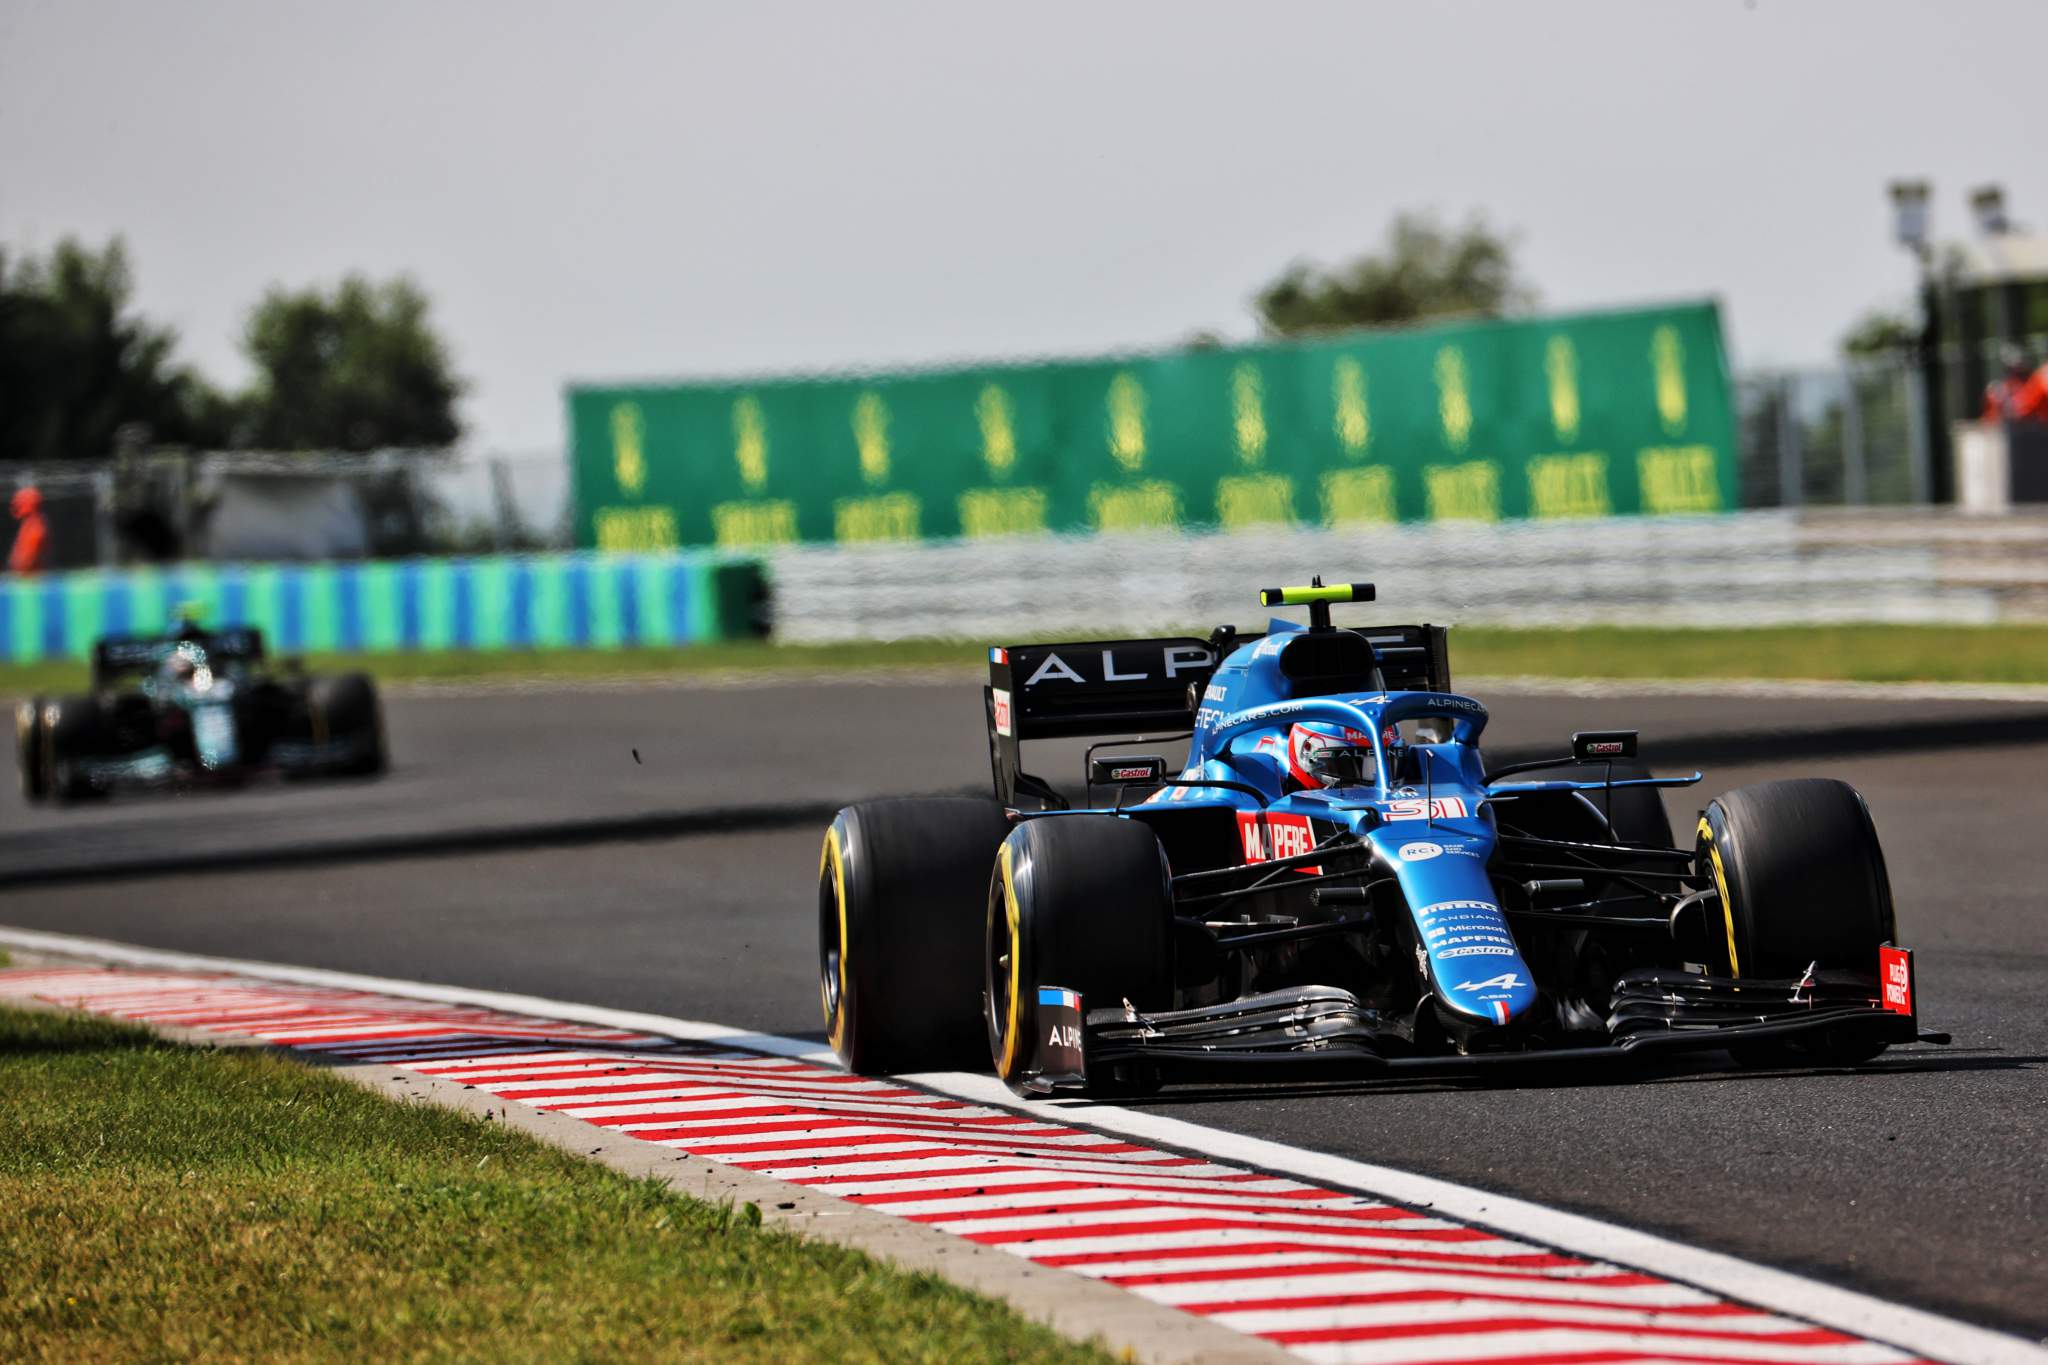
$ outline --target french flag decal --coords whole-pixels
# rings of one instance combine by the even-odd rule
[[[1503,1025],[1508,1024],[1510,1016],[1507,1002],[1497,1000],[1490,1003],[1497,1023]]]
[[[1038,1001],[1041,1006],[1051,1006],[1078,1010],[1080,1006],[1080,997],[1075,991],[1060,988],[1040,987]]]

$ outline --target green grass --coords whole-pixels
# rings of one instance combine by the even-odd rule
[[[1619,678],[1787,678],[1878,682],[1909,681],[2048,683],[2048,625],[1950,626],[1856,624],[1754,628],[1740,630],[1628,627],[1591,627],[1562,631],[1461,627],[1451,633],[1453,675]]]
[[[902,1273],[852,1252],[761,1228],[751,1207],[710,1206],[610,1172],[496,1125],[428,1106],[396,1103],[269,1053],[179,1048],[109,1021],[0,1009],[0,1360],[27,1362],[121,1359],[296,1360],[1100,1360],[1105,1358],[933,1277]]]
[[[1455,628],[1452,635],[1453,674],[1593,678],[1792,678],[1865,681],[2048,682],[2048,626],[1902,626],[1859,624],[1760,628],[1740,630],[1640,627],[1557,629]],[[321,672],[362,668],[387,681],[545,679],[567,682],[598,677],[679,676],[740,672],[774,675],[877,667],[975,669],[982,662],[984,642],[932,639],[803,646],[750,641],[677,649],[309,656],[308,666]],[[86,685],[84,665],[64,662],[0,669],[0,696],[75,691]]]
[[[363,670],[391,682],[544,679],[572,681],[580,679],[735,672],[795,673],[881,667],[973,667],[986,659],[982,643],[956,640],[911,640],[824,645],[741,642],[706,644],[686,648],[509,652],[455,652],[363,655],[315,654],[304,656],[308,669],[321,672]],[[65,660],[0,668],[0,696],[21,696],[78,691],[87,686],[89,671],[84,663]]]

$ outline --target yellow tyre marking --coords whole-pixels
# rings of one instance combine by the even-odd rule
[[[1011,845],[1006,841],[1000,849],[999,864],[1005,899],[1005,909],[1010,951],[1010,966],[1002,1058],[1000,1064],[1000,1073],[1005,1079],[1013,1074],[1017,1061],[1018,1041],[1021,1029],[1021,911],[1014,884]]]
[[[849,938],[847,926],[847,901],[843,853],[840,846],[839,828],[836,823],[828,830],[821,856],[820,875],[830,866],[834,880],[838,918],[839,953],[837,970],[838,982],[838,1009],[833,1011],[827,1001],[828,1041],[835,1051],[843,1055],[846,1047],[846,1025],[848,994],[847,961],[849,954]]]
[[[1740,978],[1732,900],[1722,859],[1708,822],[1702,817],[1697,830],[1706,843],[1713,877],[1724,914],[1731,977]]]

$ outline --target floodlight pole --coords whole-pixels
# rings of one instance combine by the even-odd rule
[[[1896,240],[1913,254],[1917,269],[1922,325],[1916,348],[1920,381],[1919,421],[1913,424],[1916,493],[1922,492],[1930,503],[1953,502],[1953,474],[1946,426],[1941,353],[1940,293],[1935,271],[1931,232],[1931,184],[1925,180],[1901,180],[1889,185]]]

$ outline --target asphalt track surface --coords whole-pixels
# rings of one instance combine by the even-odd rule
[[[396,769],[384,781],[126,800],[60,812],[0,800],[0,924],[200,952],[551,996],[816,1038],[815,874],[825,812],[862,795],[971,789],[987,782],[979,698],[970,682],[402,694],[388,702]],[[1669,795],[1679,829],[1713,792],[1779,775],[1836,775],[1867,794],[1886,845],[1904,939],[1918,949],[1923,1026],[1953,1031],[1953,1047],[1896,1049],[1870,1067],[1814,1073],[1669,1068],[1646,1074],[1167,1093],[1144,1105],[1195,1122],[1463,1182],[1646,1229],[2027,1336],[2048,1339],[2048,845],[2048,709],[2006,704],[1653,697],[1602,700],[1492,694],[1491,755],[1550,752],[1572,728],[1638,726],[1660,771],[1708,766],[1704,786]]]

